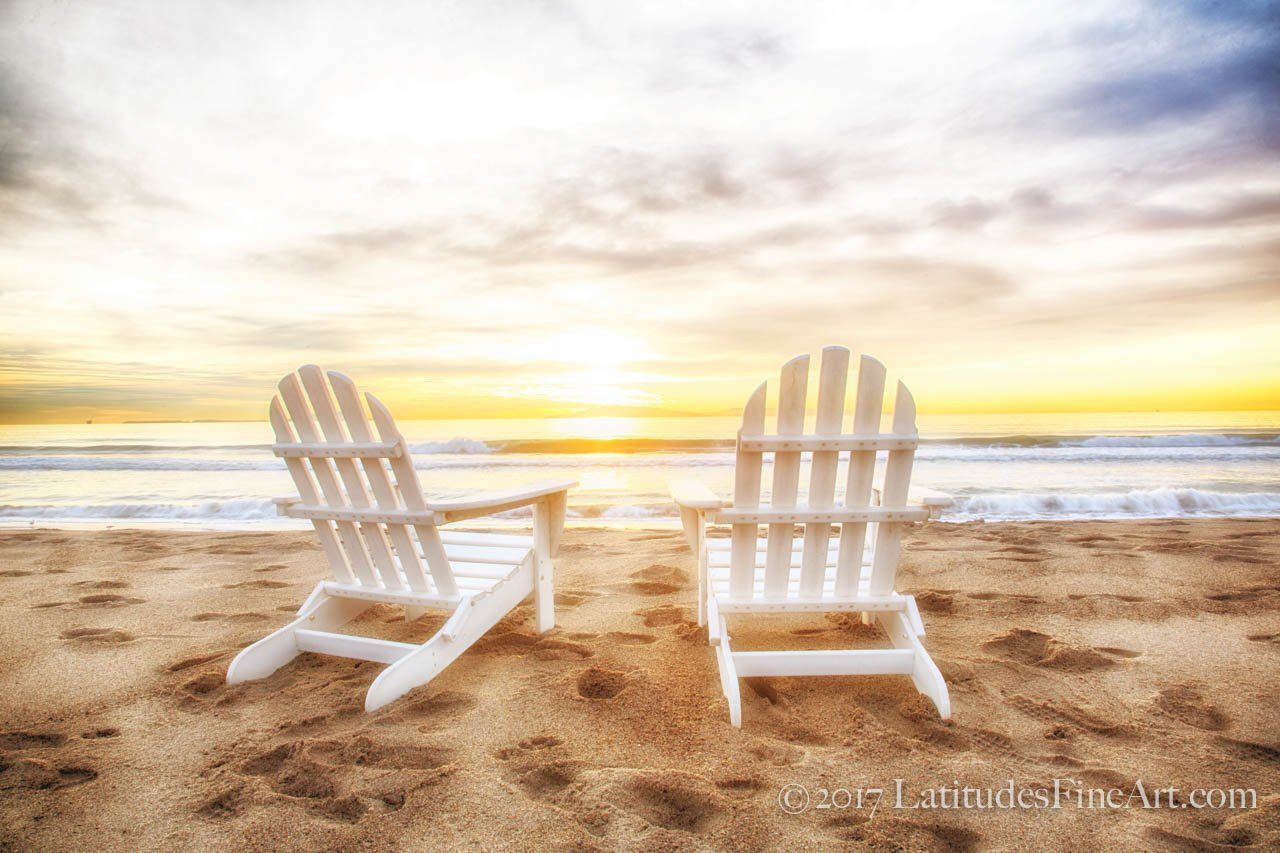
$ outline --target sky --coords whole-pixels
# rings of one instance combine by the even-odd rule
[[[922,413],[1280,408],[1280,3],[530,3],[98,2],[0,2],[0,423],[262,417],[277,378],[303,362],[346,371],[405,417],[523,417],[610,412],[728,413],[789,357],[836,343],[876,356],[910,384]]]

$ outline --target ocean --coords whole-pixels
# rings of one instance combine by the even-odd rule
[[[945,521],[1280,516],[1280,411],[1069,414],[922,416],[913,485],[952,494],[956,500]],[[266,422],[0,426],[0,526],[193,526],[222,529],[305,528],[307,523],[276,517],[270,498],[294,493],[283,463],[270,454],[271,432]],[[572,477],[581,483],[570,495],[570,523],[624,525],[677,523],[665,486],[670,478],[699,477],[720,494],[731,493],[736,417],[677,418],[589,418],[534,420],[433,420],[401,422],[426,491],[440,498],[511,487],[536,479]],[[501,523],[521,524],[518,512]]]

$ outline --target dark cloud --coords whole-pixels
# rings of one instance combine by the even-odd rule
[[[995,205],[972,198],[959,201],[943,201],[934,206],[932,223],[940,227],[962,231],[971,231],[979,228],[996,218],[1001,210]]]
[[[1155,20],[1168,25],[1178,17],[1179,36],[1189,43],[1156,61],[1113,71],[1077,85],[1053,107],[1077,132],[1133,134],[1202,121],[1228,107],[1239,108],[1240,118],[1226,133],[1245,136],[1267,150],[1280,146],[1280,31],[1280,4],[1195,2],[1176,7],[1156,4],[1150,10]],[[1151,28],[1140,28],[1128,34],[1133,41],[1149,37]]]
[[[1152,230],[1191,228],[1210,228],[1272,223],[1280,224],[1280,193],[1246,193],[1211,206],[1198,208],[1165,206],[1143,206],[1135,209],[1130,218],[1135,227]]]

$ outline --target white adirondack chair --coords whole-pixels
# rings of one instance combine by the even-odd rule
[[[938,495],[912,507],[906,503],[917,438],[914,400],[904,385],[898,384],[891,433],[880,433],[886,368],[872,357],[862,356],[850,433],[845,431],[844,416],[849,350],[837,346],[823,350],[814,433],[805,433],[806,389],[810,357],[799,356],[782,367],[776,435],[765,434],[766,383],[762,383],[747,401],[737,441],[734,496],[731,508],[697,480],[674,481],[670,486],[687,536],[699,560],[699,623],[707,625],[711,645],[716,646],[720,675],[733,726],[741,726],[740,676],[911,675],[917,689],[931,699],[943,719],[950,719],[949,695],[943,677],[920,641],[925,632],[913,596],[895,593],[894,582],[903,527],[935,515],[950,499]],[[892,649],[732,652],[726,617],[736,614],[860,611],[865,622],[878,621],[889,638]],[[807,504],[796,504],[803,455],[812,455]],[[770,501],[761,501],[762,461],[765,453],[774,454]],[[849,462],[843,504],[835,503],[838,463],[846,454]],[[879,451],[887,451],[882,491],[872,488]],[[707,524],[730,524],[731,538],[708,538]],[[831,538],[833,524],[841,526],[837,541]],[[804,524],[803,534],[796,539],[795,524]]]
[[[308,365],[283,378],[268,410],[276,438],[274,455],[284,458],[300,497],[276,499],[280,515],[311,520],[333,576],[318,583],[291,623],[241,651],[227,670],[229,684],[267,677],[303,651],[388,663],[366,695],[365,711],[375,710],[428,682],[530,594],[534,595],[538,633],[554,627],[553,564],[566,512],[567,491],[574,481],[541,482],[507,493],[480,494],[460,500],[434,501],[424,496],[406,444],[386,407],[370,393],[365,395],[372,418],[372,427],[354,383],[347,376]],[[431,608],[453,611],[441,629],[424,644],[400,643],[346,634],[336,630],[376,603],[403,606],[409,621]],[[442,531],[440,525],[532,505],[533,536]]]

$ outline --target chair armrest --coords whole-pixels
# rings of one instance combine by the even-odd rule
[[[716,496],[713,492],[700,481],[695,479],[683,479],[669,482],[669,489],[673,500],[682,509],[686,509],[702,511],[707,510],[718,510],[725,507],[725,501]]]
[[[288,509],[292,506],[297,505],[302,503],[301,499],[296,496],[289,497],[279,497],[271,498],[276,510],[278,516],[288,517]]]
[[[948,494],[933,490],[921,488],[912,490],[912,495],[929,511],[930,519],[938,519],[943,511],[954,504],[954,498]]]
[[[431,501],[426,508],[442,517],[444,523],[493,514],[522,506],[531,505],[551,496],[565,493],[578,483],[573,480],[548,480],[533,483],[510,491],[481,493],[463,498],[447,501]]]

